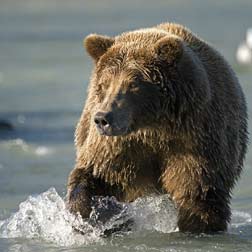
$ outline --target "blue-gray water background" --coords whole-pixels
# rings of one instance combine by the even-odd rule
[[[252,23],[252,0],[213,0],[209,1],[191,0],[186,1],[178,0],[146,0],[110,1],[86,0],[59,0],[0,0],[0,119],[8,119],[15,127],[15,134],[5,134],[0,141],[0,221],[17,211],[19,203],[23,201],[30,195],[39,194],[54,186],[61,196],[65,195],[67,177],[74,164],[75,155],[73,141],[74,128],[82,109],[86,94],[92,63],[82,47],[82,39],[90,33],[99,33],[109,35],[115,35],[124,31],[145,27],[168,21],[181,23],[209,42],[224,55],[233,67],[238,76],[247,98],[249,117],[251,117],[252,101],[252,66],[239,66],[234,59],[237,45],[244,39],[246,30]],[[249,147],[243,176],[234,190],[232,205],[233,211],[238,211],[238,215],[246,219],[244,224],[228,234],[213,236],[193,237],[176,234],[149,233],[138,237],[131,236],[121,237],[104,244],[88,245],[84,248],[79,247],[71,249],[57,246],[42,240],[17,239],[0,238],[0,251],[252,251],[252,227],[250,215],[252,211],[252,153]],[[251,122],[248,129],[251,131]]]

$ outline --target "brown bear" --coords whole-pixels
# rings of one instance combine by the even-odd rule
[[[67,203],[71,212],[75,213],[79,212],[83,218],[89,217],[91,197],[95,195],[108,196],[115,196],[119,201],[130,202],[141,196],[156,193],[168,193],[178,209],[178,227],[181,232],[213,232],[226,230],[231,215],[230,208],[231,191],[240,175],[247,146],[247,115],[245,99],[237,78],[228,63],[215,49],[183,26],[173,23],[164,23],[155,27],[127,32],[113,38],[94,34],[88,35],[84,41],[85,48],[94,61],[95,65],[90,82],[87,99],[76,130],[75,139],[77,154],[76,166],[70,174],[68,184]]]

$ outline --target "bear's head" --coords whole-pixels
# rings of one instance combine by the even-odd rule
[[[154,31],[150,30],[144,31],[139,30],[134,32],[125,33],[120,36],[113,38],[100,35],[92,34],[85,38],[84,45],[88,53],[93,59],[95,63],[95,70],[93,73],[90,90],[94,93],[93,116],[92,123],[95,123],[100,134],[110,136],[114,136],[125,135],[140,129],[164,126],[166,124],[186,118],[186,113],[196,112],[202,109],[209,98],[209,86],[206,72],[201,62],[190,47],[179,37],[166,32]]]

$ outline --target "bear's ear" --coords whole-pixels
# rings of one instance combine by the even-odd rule
[[[178,37],[168,35],[170,36],[166,36],[157,41],[155,45],[154,44],[154,49],[159,58],[168,62],[168,63],[172,63],[178,60],[182,57],[183,51],[183,44],[182,40]]]
[[[98,61],[101,56],[112,46],[115,40],[112,38],[105,36],[94,34],[90,34],[84,39],[83,44],[90,56],[96,61]]]

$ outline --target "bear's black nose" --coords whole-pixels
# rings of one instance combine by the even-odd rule
[[[94,121],[96,125],[99,130],[105,131],[111,126],[112,122],[112,115],[109,111],[108,113],[104,112],[99,112],[95,115],[94,120]]]

